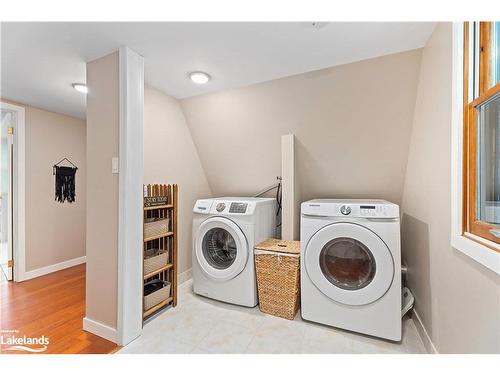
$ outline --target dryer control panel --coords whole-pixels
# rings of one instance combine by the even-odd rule
[[[378,212],[379,214],[383,212],[383,207],[374,205],[361,205],[359,206],[360,216],[367,217],[376,217]]]
[[[376,219],[392,219],[399,218],[399,206],[389,202],[381,200],[355,200],[317,199],[319,200],[313,200],[302,203],[301,210],[302,215],[324,217],[352,217]]]

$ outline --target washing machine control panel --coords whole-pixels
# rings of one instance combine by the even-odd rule
[[[341,206],[340,211],[343,215],[349,215],[351,212],[351,207],[346,205],[342,205],[344,206]]]
[[[197,201],[193,209],[193,212],[198,213],[204,213],[208,214],[210,212],[213,201],[209,200],[197,200]]]
[[[376,204],[374,205],[353,205],[352,210],[356,217],[375,218],[383,218],[387,217],[389,213],[388,208],[384,205],[380,205]]]
[[[237,202],[232,202],[230,206],[229,213],[240,213],[244,214],[246,212],[248,204],[247,203]]]
[[[240,201],[226,200],[215,199],[213,200],[206,199],[202,200],[198,200],[195,205],[193,209],[193,213],[210,214],[223,214],[246,215],[252,215],[255,210],[255,203],[251,202]]]
[[[302,215],[310,216],[329,217],[357,217],[375,219],[394,219],[399,218],[399,207],[395,204],[386,201],[378,200],[374,200],[370,201],[366,200],[354,200],[320,199],[322,200],[313,200],[302,203],[301,208]]]
[[[222,212],[226,208],[226,204],[224,202],[220,202],[218,203],[217,203],[216,207],[216,211],[218,212]]]
[[[362,206],[360,206],[360,216],[367,217],[373,217],[377,216],[377,206],[375,206],[369,205],[371,206],[366,205]],[[382,212],[383,210],[379,205],[379,209],[378,212]]]

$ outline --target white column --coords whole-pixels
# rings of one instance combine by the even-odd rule
[[[119,215],[118,238],[118,315],[117,320],[118,344],[124,346],[139,336],[142,330],[142,300],[143,278],[142,273],[143,251],[143,165],[143,124],[144,102],[144,58],[135,52],[126,47],[121,47],[119,51],[120,132],[119,153]]]
[[[298,182],[295,164],[295,138],[294,134],[282,135],[281,145],[282,161],[282,229],[282,239],[287,240],[299,240],[300,202],[300,198],[298,188]]]

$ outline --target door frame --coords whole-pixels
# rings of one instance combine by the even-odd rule
[[[16,123],[13,141],[14,146],[13,175],[12,188],[13,194],[13,215],[12,219],[13,227],[13,260],[14,264],[13,281],[18,282],[25,280],[25,198],[26,194],[25,187],[25,139],[26,135],[25,130],[25,108],[0,100],[0,109],[16,112]]]

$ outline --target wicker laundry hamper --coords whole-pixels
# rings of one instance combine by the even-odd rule
[[[261,243],[255,247],[255,260],[257,279],[259,304],[260,310],[266,313],[288,319],[293,320],[299,308],[300,298],[300,241],[289,241],[273,239],[268,239]]]

